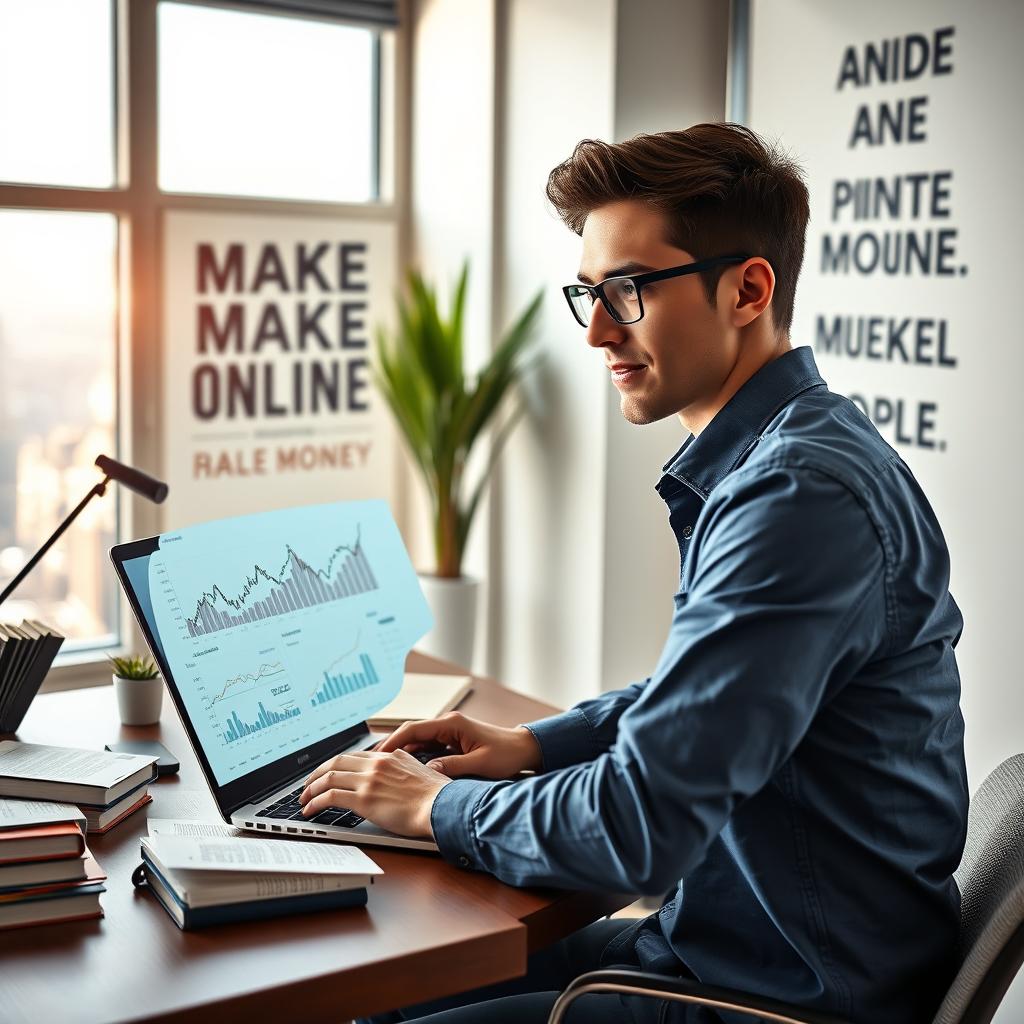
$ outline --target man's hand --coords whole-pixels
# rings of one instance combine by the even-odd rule
[[[323,764],[307,777],[305,788],[299,798],[304,816],[311,817],[331,807],[347,808],[382,828],[407,836],[433,838],[430,817],[432,806],[437,795],[451,779],[424,765],[403,749],[391,753],[360,751],[338,755]]]
[[[408,722],[399,727],[377,746],[377,751],[386,752],[407,750],[413,753],[438,747],[449,748],[451,752],[441,752],[428,764],[451,778],[468,775],[491,779],[507,779],[524,770],[540,770],[542,758],[539,746],[533,734],[526,727],[504,728],[471,718],[457,711],[452,711],[436,719]]]

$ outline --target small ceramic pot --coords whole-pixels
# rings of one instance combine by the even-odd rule
[[[149,725],[159,721],[162,706],[163,688],[163,680],[159,675],[151,679],[133,679],[120,677],[115,674],[112,678],[117,697],[120,719],[123,725]]]

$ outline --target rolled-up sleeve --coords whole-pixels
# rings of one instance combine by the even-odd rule
[[[740,800],[758,791],[795,750],[823,700],[877,653],[886,640],[886,539],[860,502],[840,480],[812,468],[762,464],[757,472],[735,471],[712,493],[694,529],[688,557],[693,579],[685,601],[679,603],[659,664],[649,680],[532,726],[544,752],[545,772],[529,779],[497,782],[455,780],[442,789],[433,807],[432,826],[443,856],[490,873],[509,883],[661,893],[698,864]]]

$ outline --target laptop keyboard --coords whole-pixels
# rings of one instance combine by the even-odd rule
[[[306,786],[301,784],[292,791],[257,812],[257,817],[286,820],[296,820],[349,827],[353,827],[365,820],[348,809],[334,807],[327,809],[312,817],[304,816],[298,798]]]
[[[365,819],[351,810],[338,807],[329,808],[312,817],[304,816],[299,801],[299,797],[304,789],[304,784],[300,784],[293,790],[257,812],[257,817],[285,820],[293,820],[352,828],[361,823]],[[436,757],[436,753],[421,752],[412,755],[424,763]]]

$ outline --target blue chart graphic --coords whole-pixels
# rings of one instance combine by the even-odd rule
[[[385,501],[337,502],[270,511],[190,526],[161,536],[159,551],[150,556],[147,580],[157,634],[192,723],[218,784],[223,785],[287,755],[308,748],[367,720],[398,693],[409,648],[432,626],[431,616],[396,524]]]
[[[363,654],[359,656],[364,671],[348,674],[339,673],[333,676],[324,671],[324,685],[316,691],[310,702],[313,707],[376,683],[380,681],[379,677],[369,656]]]
[[[231,628],[240,624],[262,620],[375,590],[378,585],[358,535],[354,545],[339,545],[332,554],[325,571],[317,571],[305,561],[287,544],[287,560],[275,576],[256,564],[253,576],[248,577],[245,587],[235,599],[229,598],[216,585],[197,602],[194,616],[187,620],[188,635],[195,637]],[[246,606],[246,598],[262,579],[275,584],[267,596]],[[230,606],[223,610],[218,604]]]
[[[228,728],[223,734],[224,742],[229,743],[296,716],[300,714],[300,709],[296,707],[282,713],[267,710],[261,700],[258,705],[259,709],[259,714],[255,722],[246,723],[241,720],[236,712],[232,712],[231,716],[228,720]]]

